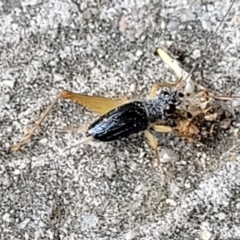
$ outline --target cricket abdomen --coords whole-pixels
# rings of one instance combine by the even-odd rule
[[[117,140],[123,138],[125,138],[134,133],[137,133],[144,130],[148,129],[148,123],[147,114],[143,103],[138,101],[134,102],[131,102],[114,109],[102,116],[92,124],[90,125],[86,134],[87,136],[91,136],[95,139],[100,141],[107,142]]]

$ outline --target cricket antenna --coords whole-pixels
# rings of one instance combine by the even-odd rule
[[[223,18],[218,26],[215,30],[213,34],[211,35],[210,36],[207,41],[204,49],[204,53],[207,50],[211,43],[212,39],[213,36],[218,32],[220,28],[223,24],[225,22],[226,18],[231,10],[233,6],[236,1],[237,0],[233,0],[231,4]],[[185,80],[186,81],[192,74],[196,68],[199,63],[201,59],[201,57],[199,57],[195,62],[192,68],[188,74]]]

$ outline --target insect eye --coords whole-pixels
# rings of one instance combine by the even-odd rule
[[[179,98],[183,98],[184,96],[185,95],[181,92],[178,92],[178,96]]]
[[[176,109],[174,104],[171,104],[166,107],[166,112],[167,110],[168,114],[171,114],[175,112],[175,108]]]

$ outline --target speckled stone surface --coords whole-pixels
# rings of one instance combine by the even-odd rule
[[[127,95],[132,84],[138,84],[138,97],[145,98],[152,84],[161,81],[176,81],[174,74],[161,60],[153,54],[156,48],[160,46],[176,52],[185,70],[189,71],[197,58],[202,57],[199,65],[193,73],[197,81],[212,91],[219,94],[240,94],[239,76],[240,70],[240,31],[239,27],[240,5],[237,1],[222,27],[212,38],[212,44],[204,51],[207,39],[213,33],[230,6],[231,1],[194,1],[190,0],[178,1],[137,1],[127,0],[121,1],[39,0],[11,1],[0,2],[0,185],[0,239],[117,239],[121,240],[142,239],[204,239],[240,239],[240,143],[237,137],[240,125],[239,112],[240,103],[237,99],[229,108],[235,107],[236,118],[232,126],[220,139],[209,145],[190,143],[173,136],[162,134],[157,134],[164,167],[174,177],[172,181],[167,180],[162,174],[151,149],[141,133],[121,142],[109,143],[92,143],[80,146],[64,153],[63,149],[78,143],[84,136],[79,132],[65,132],[60,129],[71,126],[75,127],[90,124],[97,116],[72,102],[60,100],[31,141],[21,151],[9,153],[8,148],[21,140],[26,129],[30,128],[59,92],[65,89],[80,93],[114,97]]]

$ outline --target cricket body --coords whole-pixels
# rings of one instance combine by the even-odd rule
[[[109,142],[126,138],[132,134],[144,131],[145,135],[154,151],[159,164],[160,166],[160,160],[158,152],[158,145],[157,140],[153,134],[148,130],[151,128],[155,131],[165,133],[178,133],[172,127],[164,125],[160,125],[159,122],[171,119],[177,114],[178,106],[181,105],[184,95],[179,91],[170,90],[179,84],[182,79],[174,83],[160,83],[154,84],[150,92],[149,99],[136,101],[124,98],[125,99],[112,99],[103,97],[83,95],[67,91],[61,92],[48,108],[33,128],[28,133],[23,141],[18,145],[12,146],[11,151],[15,151],[21,149],[26,144],[43,121],[52,109],[59,98],[73,100],[101,116],[88,127],[86,133],[86,137],[77,145],[94,140],[102,142]],[[164,89],[157,95],[157,89],[164,87],[168,88]],[[76,146],[71,146],[68,150]]]
[[[152,125],[160,120],[170,118],[174,115],[176,111],[176,107],[181,103],[181,99],[183,96],[180,92],[174,91],[163,91],[159,94],[157,98],[143,101],[134,101],[127,103],[112,110],[107,113],[99,118],[94,123],[90,125],[86,133],[87,137],[91,136],[93,139],[98,140],[104,142],[108,142],[118,140],[127,137],[132,134],[149,129]]]
[[[31,138],[55,105],[59,99],[65,99],[74,101],[92,112],[101,116],[87,128],[86,134],[86,138],[81,141],[80,144],[95,140],[103,142],[109,142],[128,137],[132,134],[144,131],[145,135],[154,151],[160,165],[158,150],[158,142],[154,135],[150,133],[150,129],[163,133],[172,133],[185,138],[192,139],[199,131],[198,127],[193,123],[197,116],[201,114],[205,119],[216,119],[214,114],[208,115],[211,108],[210,104],[212,100],[219,99],[232,100],[232,98],[220,97],[215,96],[199,85],[196,85],[190,76],[198,64],[197,60],[189,73],[185,72],[178,64],[176,60],[172,59],[163,49],[159,48],[156,52],[161,58],[175,73],[178,80],[173,83],[155,83],[150,90],[149,99],[141,101],[136,101],[124,98],[114,99],[97,96],[90,96],[69,91],[64,91],[60,93],[46,110],[36,124],[28,132],[23,141],[19,144],[11,147],[11,151],[15,151],[21,149]],[[174,128],[167,125],[160,125],[161,120],[173,120],[175,124]],[[234,0],[228,10],[228,11],[215,32],[216,33],[231,9],[235,1]],[[207,49],[212,39],[208,39],[205,49]],[[166,86],[168,90],[163,89],[157,94],[158,89]]]

